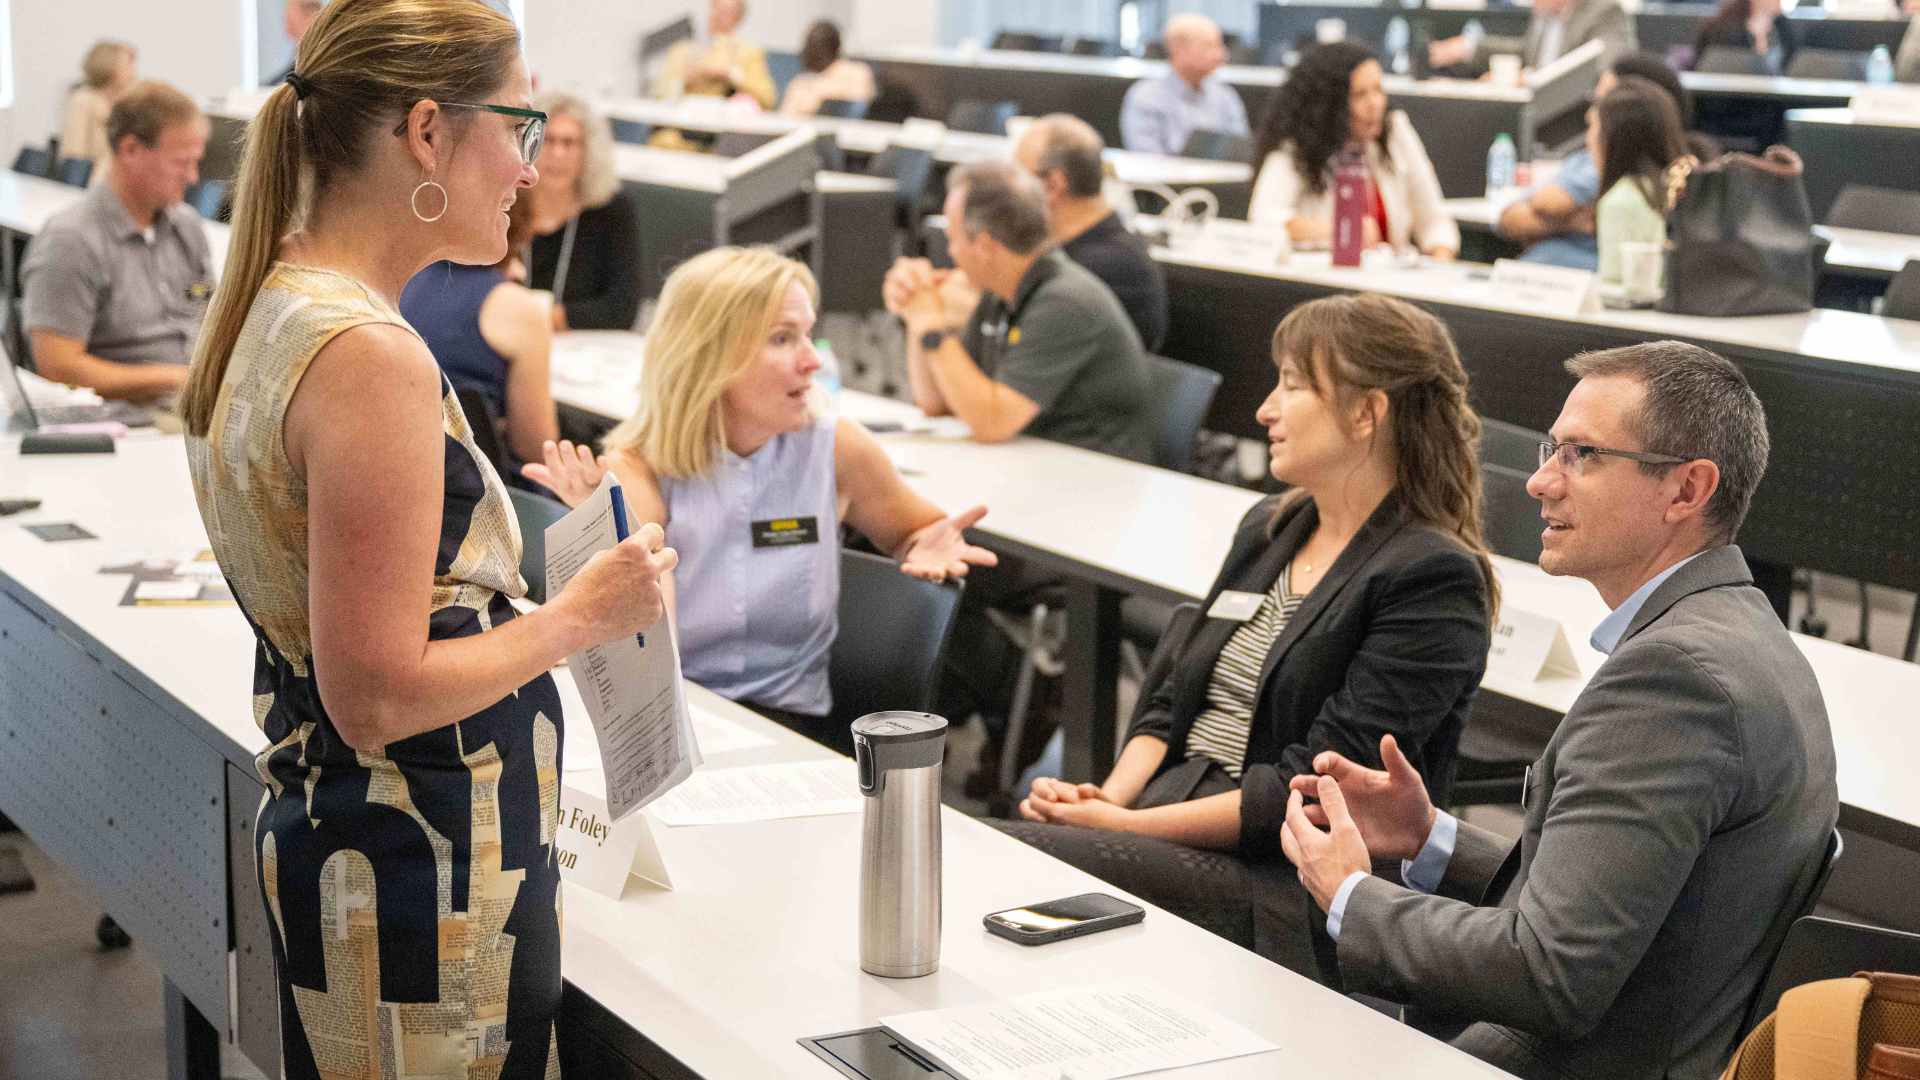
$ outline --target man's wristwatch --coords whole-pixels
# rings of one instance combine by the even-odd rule
[[[960,331],[959,327],[943,327],[926,331],[920,338],[920,345],[923,351],[930,352],[937,351],[949,336],[959,335]]]

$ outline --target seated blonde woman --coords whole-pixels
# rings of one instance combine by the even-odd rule
[[[962,533],[987,513],[979,506],[951,518],[907,488],[878,444],[859,424],[827,413],[811,379],[822,364],[811,342],[817,287],[807,266],[764,249],[723,247],[690,259],[668,277],[647,339],[638,411],[607,436],[602,457],[566,442],[545,444],[545,464],[528,464],[523,472],[575,506],[591,493],[609,468],[623,485],[635,526],[658,523],[680,555],[679,569],[666,584],[686,677],[816,739],[852,751],[847,730],[829,731],[828,653],[837,631],[841,521],[845,521],[898,561],[903,573],[936,581],[997,561],[992,553],[967,544]],[[804,524],[804,542],[771,544],[762,537],[768,522],[797,519]]]

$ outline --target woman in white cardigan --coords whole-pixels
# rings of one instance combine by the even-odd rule
[[[1388,112],[1380,64],[1366,46],[1346,41],[1309,46],[1289,73],[1261,130],[1255,160],[1261,163],[1248,214],[1252,223],[1284,226],[1298,247],[1323,247],[1330,241],[1332,222],[1332,159],[1345,148],[1359,147],[1370,173],[1369,210],[1363,229],[1368,246],[1387,240],[1396,251],[1415,248],[1434,258],[1453,258],[1460,248],[1459,230],[1445,206],[1435,170],[1418,135],[1403,111]]]

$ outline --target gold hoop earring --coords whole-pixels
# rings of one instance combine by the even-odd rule
[[[415,188],[410,199],[410,206],[417,219],[424,223],[430,223],[438,221],[445,213],[450,202],[446,189],[429,178]],[[421,191],[430,187],[438,191],[442,198],[442,206],[439,212],[430,217],[424,215],[418,210],[417,199]]]

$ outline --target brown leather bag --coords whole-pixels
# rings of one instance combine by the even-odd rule
[[[1858,973],[1852,978],[1821,981],[1798,986],[1782,995],[1777,1010],[1758,1024],[1735,1053],[1720,1080],[1920,1080],[1920,977],[1882,973]]]

